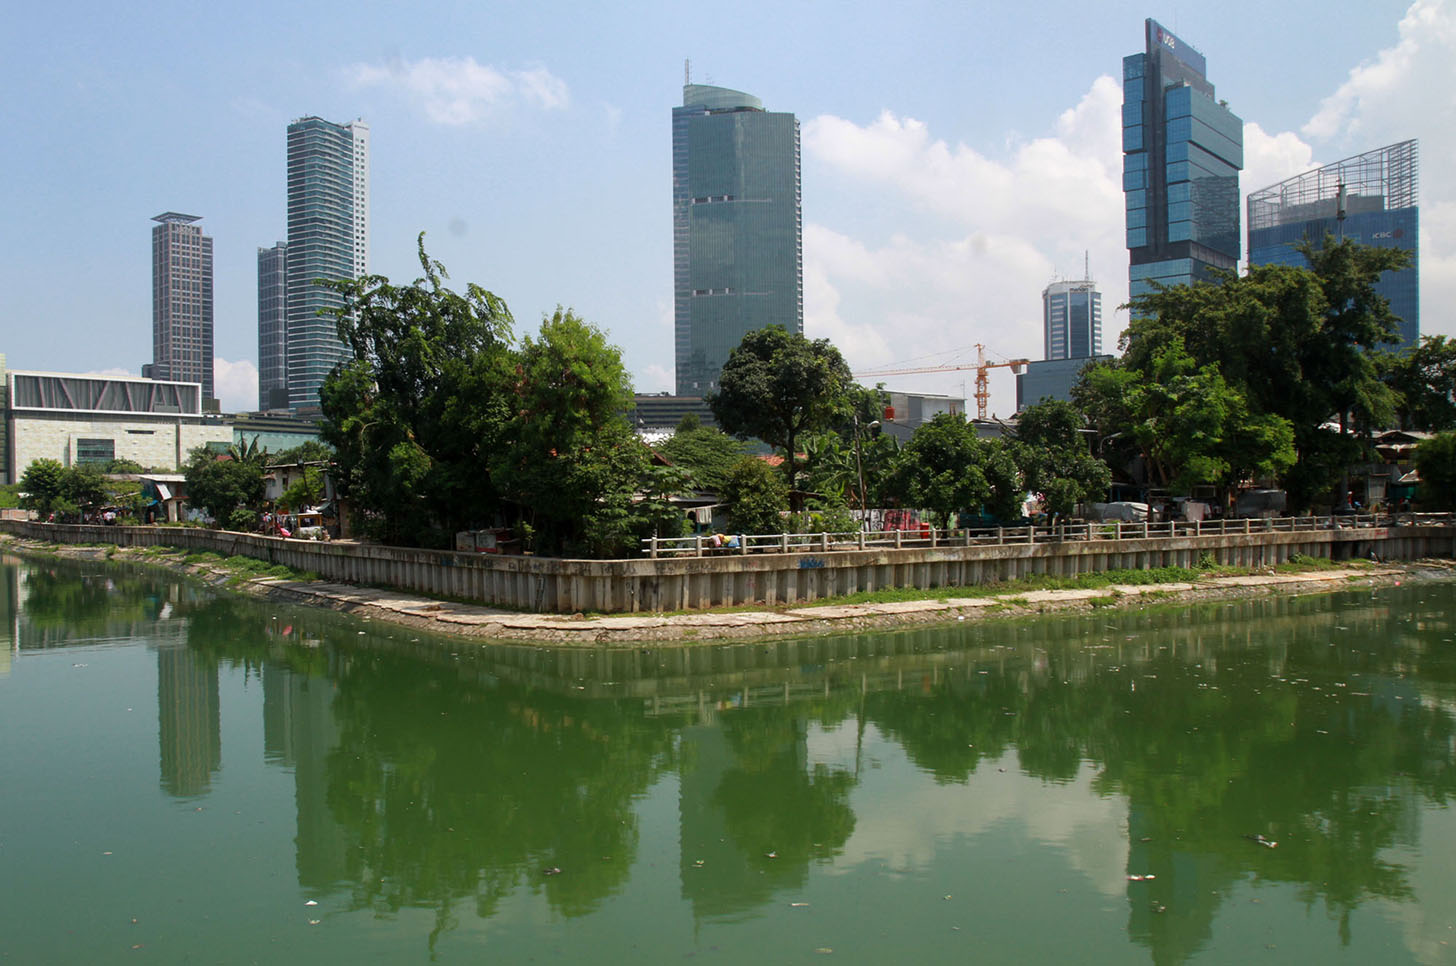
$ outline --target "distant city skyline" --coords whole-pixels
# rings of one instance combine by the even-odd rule
[[[669,16],[632,0],[607,10],[553,3],[485,10],[423,3],[408,20],[326,1],[319,13],[350,24],[323,46],[307,32],[279,30],[292,8],[262,0],[243,21],[224,10],[162,1],[143,10],[18,8],[0,72],[12,94],[3,108],[19,147],[0,156],[0,196],[10,230],[0,236],[0,274],[16,324],[0,347],[14,364],[34,369],[136,372],[146,355],[114,352],[115,343],[145,346],[152,321],[147,249],[137,243],[137,222],[163,210],[201,213],[215,245],[215,390],[229,410],[258,404],[257,249],[287,237],[284,127],[300,115],[367,119],[372,127],[370,269],[404,283],[417,277],[416,236],[450,269],[454,288],[477,281],[509,302],[521,334],[561,303],[605,330],[644,393],[675,387],[674,291],[671,279],[669,105],[679,98],[683,56],[692,57],[694,79],[744,88],[801,120],[804,333],[833,340],[854,368],[972,361],[979,341],[994,360],[1037,356],[1043,345],[1040,293],[1048,278],[1073,276],[1089,249],[1104,299],[1105,345],[1127,326],[1126,209],[1123,191],[1121,56],[1143,46],[1143,23],[1150,15],[1205,53],[1217,92],[1243,121],[1242,194],[1380,145],[1418,137],[1429,159],[1456,152],[1456,127],[1439,97],[1456,82],[1456,4],[1449,0],[1372,0],[1340,11],[1306,0],[1267,5],[1068,4],[983,7],[938,3],[825,17],[819,8],[743,1],[734,16],[774,25],[746,45],[707,7]],[[1444,307],[1456,303],[1456,183],[1432,164],[1421,187],[1421,331],[1451,334],[1456,325]],[[895,390],[958,394],[969,377],[957,374],[896,379]],[[187,50],[208,69],[179,85],[174,63],[135,55],[156,48]],[[991,374],[992,409],[1007,412],[1012,379],[1004,369]],[[24,36],[67,36],[65,45],[24,44]]]

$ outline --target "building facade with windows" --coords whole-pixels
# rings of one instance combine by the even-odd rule
[[[1402,249],[1410,253],[1410,267],[1397,272],[1388,272],[1376,283],[1376,291],[1387,299],[1394,314],[1400,318],[1398,348],[1415,344],[1420,337],[1419,268],[1419,156],[1417,140],[1407,140],[1320,167],[1250,194],[1247,202],[1249,264],[1280,264],[1307,266],[1307,259],[1296,247],[1307,241],[1318,249],[1326,237],[1352,240],[1368,246]]]
[[[286,280],[287,242],[278,242],[271,248],[257,248],[258,358],[258,411],[286,410],[289,406],[287,368],[286,320],[287,316]]]
[[[1210,269],[1234,270],[1241,255],[1239,173],[1243,166],[1242,121],[1215,97],[1214,85],[1207,80],[1205,57],[1152,19],[1145,21],[1145,50],[1123,58],[1123,122],[1124,180],[1130,297],[1151,293],[1154,281],[1168,286],[1210,280]]]
[[[1044,359],[1051,360],[1084,358],[1101,354],[1102,317],[1101,296],[1092,279],[1053,282],[1043,291],[1044,323]]]
[[[683,104],[672,111],[675,357],[676,396],[703,396],[717,387],[718,376],[729,354],[748,332],[776,324],[795,334],[803,331],[802,236],[799,123],[793,114],[765,111],[759,98],[738,91],[690,83],[684,86]]]
[[[153,298],[153,361],[142,368],[144,377],[201,384],[204,402],[215,399],[214,358],[213,239],[202,232],[199,216],[168,212],[155,216],[152,236]]]
[[[353,279],[367,272],[369,223],[369,126],[361,120],[341,125],[311,116],[294,121],[287,128],[287,251],[285,271],[286,326],[286,375],[290,410],[299,413],[317,414],[319,388],[330,370],[349,353],[338,337],[335,318],[318,313],[342,305],[341,296],[315,283],[319,279]]]
[[[211,443],[226,446],[233,442],[233,428],[222,417],[203,413],[200,383],[157,380],[143,377],[110,377],[34,371],[9,370],[3,373],[6,387],[5,426],[5,470],[8,481],[18,480],[34,460],[47,457],[68,466],[88,463],[105,464],[114,459],[129,459],[147,468],[176,471],[194,448]]]

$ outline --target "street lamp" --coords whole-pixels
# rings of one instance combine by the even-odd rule
[[[867,503],[862,463],[860,429],[860,423],[857,410],[853,415],[855,430],[855,450],[861,509],[861,529],[867,529]],[[874,420],[865,427],[873,432],[880,428],[881,424],[879,420]]]

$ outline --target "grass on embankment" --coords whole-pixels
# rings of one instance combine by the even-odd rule
[[[1266,571],[1209,564],[1199,569],[1174,566],[1148,569],[1124,569],[1086,573],[1071,577],[1032,575],[1010,581],[980,585],[921,589],[903,588],[859,592],[788,606],[798,608],[929,600],[944,601],[955,598],[981,598],[1050,590],[1097,590],[1120,585],[1141,586],[1178,583],[1197,583],[1210,577],[1247,575]],[[1295,555],[1288,561],[1275,566],[1274,571],[1283,574],[1365,567],[1370,566],[1366,560],[1339,561]]]

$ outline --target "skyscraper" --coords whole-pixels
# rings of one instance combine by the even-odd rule
[[[1403,249],[1411,253],[1411,266],[1399,272],[1387,272],[1376,284],[1376,291],[1389,301],[1392,311],[1402,320],[1399,331],[1403,346],[1414,344],[1420,336],[1418,243],[1419,229],[1418,185],[1419,177],[1418,141],[1408,140],[1336,162],[1301,174],[1251,194],[1248,199],[1249,264],[1274,264],[1307,265],[1305,257],[1294,247],[1306,240],[1318,248],[1327,234],[1377,247]]]
[[[793,114],[766,112],[758,98],[738,91],[689,83],[684,86],[683,106],[673,108],[673,194],[676,392],[680,396],[702,396],[717,387],[718,376],[729,354],[747,333],[776,323],[792,333],[802,333],[803,319],[799,124]]]
[[[1238,174],[1243,164],[1242,121],[1219,100],[1205,75],[1205,57],[1151,19],[1145,21],[1145,52],[1124,57],[1123,147],[1126,206],[1126,242],[1130,256],[1130,295],[1134,297],[1152,291],[1151,281],[1173,286],[1208,279],[1209,268],[1234,269],[1240,255]]]
[[[288,408],[286,320],[287,316],[286,277],[287,243],[279,242],[270,248],[257,248],[258,330],[258,373],[259,381],[258,410],[263,411]]]
[[[1083,280],[1053,282],[1043,291],[1045,360],[1084,359],[1101,354],[1101,297],[1093,280],[1087,278]]]
[[[213,238],[204,235],[198,223],[201,217],[166,211],[152,219],[157,222],[152,231],[153,279],[153,362],[143,367],[143,375],[154,379],[201,383],[204,410],[215,396],[214,371]]]
[[[347,349],[337,337],[336,319],[318,312],[341,305],[341,296],[315,283],[317,279],[352,279],[367,272],[369,188],[369,127],[361,120],[339,125],[316,117],[305,117],[290,124],[287,131],[287,208],[286,306],[287,378],[290,406],[295,412],[318,412],[318,389],[333,366],[347,356]]]

